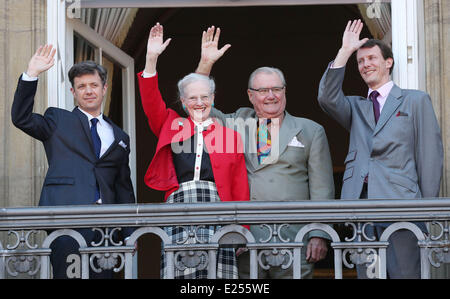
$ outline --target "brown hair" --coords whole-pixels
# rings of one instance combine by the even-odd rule
[[[73,88],[74,82],[74,78],[83,76],[84,75],[89,74],[93,74],[98,73],[98,74],[101,79],[103,86],[106,84],[107,77],[107,73],[106,69],[102,66],[93,61],[83,61],[72,66],[68,73],[69,79]]]

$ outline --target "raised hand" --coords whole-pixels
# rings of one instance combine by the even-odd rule
[[[360,40],[360,34],[363,28],[363,24],[360,19],[348,22],[343,35],[342,42],[342,46],[339,51],[334,61],[333,66],[337,68],[345,66],[352,54],[360,48],[364,43],[368,41],[368,38],[363,38],[365,39]]]
[[[166,48],[170,42],[171,38],[167,39],[163,44],[163,26],[158,23],[156,25],[151,28],[148,40],[147,47],[147,56],[159,56]]]
[[[208,28],[206,32],[204,30],[202,36],[201,52],[201,56],[205,61],[209,61],[213,63],[223,56],[223,54],[232,46],[229,44],[225,44],[220,50],[218,47],[219,39],[221,31],[218,27],[215,31],[215,27],[213,26]]]
[[[146,61],[145,72],[152,73],[156,72],[156,65],[158,56],[164,51],[169,44],[172,38],[168,38],[164,43],[163,40],[163,26],[158,23],[151,28],[149,36],[147,46]]]
[[[223,54],[232,46],[229,44],[224,45],[220,50],[218,46],[220,34],[221,33],[220,28],[215,29],[215,26],[212,26],[207,29],[207,31],[203,31],[201,45],[201,58],[198,66],[196,72],[204,74],[208,76],[214,63],[223,56]]]
[[[26,73],[32,77],[38,77],[39,74],[46,71],[51,68],[54,64],[54,57],[56,52],[56,48],[54,49],[52,45],[43,45],[45,46],[40,46],[30,60],[28,66]]]
[[[354,20],[353,22],[349,21],[344,32],[342,42],[342,48],[352,52],[352,53],[357,50],[366,42],[367,42],[368,38],[361,40],[359,38],[364,24],[359,20]]]

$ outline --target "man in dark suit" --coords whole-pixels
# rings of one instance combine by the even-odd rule
[[[378,40],[358,39],[364,24],[359,20],[349,21],[343,35],[342,46],[334,61],[330,63],[321,80],[318,95],[318,101],[323,110],[335,119],[350,132],[349,152],[345,161],[346,167],[343,178],[342,199],[368,198],[373,199],[418,199],[424,197],[438,197],[443,166],[443,148],[440,130],[429,95],[422,91],[401,89],[391,81],[390,76],[394,63],[393,55],[390,47]],[[387,249],[387,275],[391,278],[420,278],[420,253],[416,238],[410,230],[396,230],[389,239],[390,245]],[[368,97],[352,96],[343,95],[342,87],[347,61],[355,51],[359,72],[368,87]],[[368,233],[370,237],[379,238],[389,223],[375,223]],[[366,278],[368,273],[364,267],[359,267],[358,277]],[[424,223],[415,223],[423,232],[427,231]]]
[[[43,115],[32,113],[38,76],[53,66],[56,49],[49,45],[40,47],[31,59],[26,72],[20,77],[15,95],[11,113],[14,125],[29,135],[43,142],[49,166],[42,190],[39,206],[107,204],[127,204],[136,202],[130,177],[129,160],[129,136],[102,113],[101,108],[102,102],[107,89],[105,68],[91,61],[82,62],[73,66],[68,73],[72,86],[71,91],[78,106],[72,112],[50,106]],[[78,244],[70,237],[64,236],[55,240],[51,245],[52,253],[50,257],[53,268],[54,278],[67,278],[68,256],[72,254],[78,254]],[[100,234],[90,229],[79,229],[88,244],[100,240]],[[112,271],[104,271],[98,275],[91,271],[96,278],[110,278]]]

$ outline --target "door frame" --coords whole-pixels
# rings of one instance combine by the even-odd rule
[[[100,35],[87,25],[75,18],[71,18],[69,11],[70,6],[66,6],[65,0],[49,0],[47,3],[47,10],[48,14],[47,19],[47,43],[56,45],[57,51],[55,66],[48,71],[47,89],[48,91],[48,106],[72,110],[74,107],[73,97],[70,91],[71,85],[67,73],[70,67],[74,64],[73,57],[74,50],[73,39],[75,33],[87,41],[95,50],[97,63],[102,64],[103,55],[121,68],[122,74],[122,103],[123,129],[130,137],[130,156],[129,163],[131,174],[131,178],[134,190],[137,190],[136,179],[136,149],[135,108],[135,80],[134,59]]]

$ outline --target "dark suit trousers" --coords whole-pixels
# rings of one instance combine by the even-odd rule
[[[421,275],[420,250],[416,236],[409,230],[402,229],[393,233],[388,240],[389,244],[386,251],[386,255],[387,259],[386,263],[387,273],[387,278],[394,279],[419,279]],[[366,230],[366,234],[370,238],[374,237],[378,240],[386,228],[375,224],[373,227],[369,226]],[[368,279],[367,273],[371,271],[366,265],[357,265],[357,276],[361,279]],[[360,198],[363,199],[367,199],[367,184],[364,185]]]
[[[49,255],[53,270],[53,278],[56,279],[81,278],[81,256],[79,252],[79,245],[71,236],[61,236],[52,242],[50,246],[52,253]],[[92,242],[99,242],[101,238],[100,233],[96,231],[94,232],[90,229],[78,229],[77,231],[82,234],[89,247]],[[89,273],[89,279],[109,279],[113,278],[113,270],[104,270],[98,274],[90,268]],[[71,255],[78,255],[78,260],[71,259]]]

